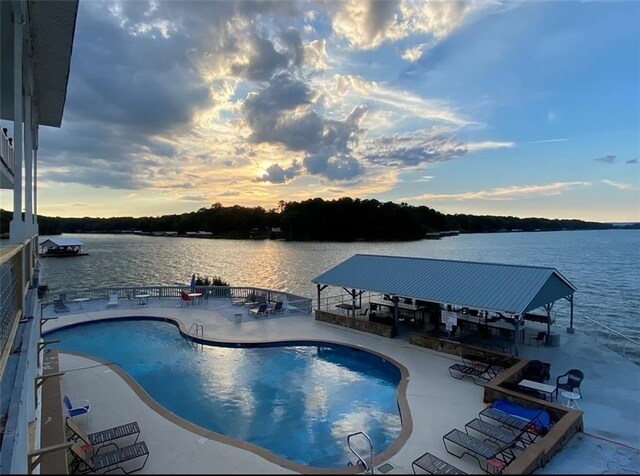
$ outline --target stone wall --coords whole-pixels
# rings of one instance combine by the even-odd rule
[[[393,326],[385,324],[369,321],[365,319],[355,319],[352,317],[321,310],[315,310],[315,319],[319,321],[326,322],[357,330],[374,334],[389,338],[393,338]]]

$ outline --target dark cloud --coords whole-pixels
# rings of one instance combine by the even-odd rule
[[[636,164],[638,163],[638,159],[631,159],[626,161],[627,164]]]
[[[616,161],[616,156],[614,155],[606,155],[606,156],[595,158],[592,160],[604,163],[609,163],[609,164],[617,162]]]
[[[283,169],[279,164],[274,164],[267,168],[266,174],[256,178],[255,181],[262,182],[268,182],[276,184],[286,183],[300,174],[301,168],[300,164],[294,160],[290,167]]]

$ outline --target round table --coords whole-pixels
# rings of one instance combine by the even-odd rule
[[[564,405],[565,406],[569,408],[580,409],[577,401],[581,398],[580,394],[574,392],[566,391],[562,391],[561,393],[562,397],[566,398],[566,401]]]

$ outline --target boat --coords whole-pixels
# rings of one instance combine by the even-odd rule
[[[42,257],[68,257],[88,255],[88,253],[83,251],[82,246],[86,244],[80,240],[65,238],[50,238],[40,244],[42,250],[39,256]]]

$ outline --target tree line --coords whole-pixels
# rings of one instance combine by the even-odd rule
[[[279,201],[277,208],[267,210],[262,207],[223,206],[219,203],[188,213],[154,217],[70,218],[39,216],[40,235],[54,235],[62,233],[113,233],[138,231],[144,233],[175,231],[180,234],[202,231],[210,233],[212,237],[245,239],[250,238],[277,238],[302,241],[310,240],[323,241],[400,241],[423,239],[427,233],[456,230],[462,233],[494,232],[518,230],[527,231],[548,231],[559,230],[604,229],[615,228],[612,224],[570,219],[521,218],[509,216],[495,216],[459,214],[444,214],[426,206],[412,206],[405,203],[381,202],[375,199],[356,199],[345,197],[333,200],[315,198],[297,202]],[[0,209],[0,227],[3,232],[8,231],[12,213]]]

